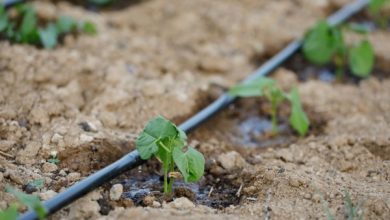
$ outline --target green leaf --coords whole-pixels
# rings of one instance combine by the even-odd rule
[[[143,131],[138,137],[136,141],[136,147],[140,154],[141,158],[145,160],[150,158],[154,154],[158,151],[158,147],[157,142],[160,141],[164,141],[164,138],[173,138],[178,136],[179,132],[177,128],[173,123],[161,116],[159,116],[149,121],[147,125]]]
[[[77,23],[72,17],[64,16],[60,16],[57,20],[56,25],[58,32],[58,34],[61,34],[68,33],[76,29],[77,27]]]
[[[368,8],[369,8],[370,13],[376,16],[378,15],[382,7],[384,7],[384,6],[386,2],[386,0],[371,0]]]
[[[12,194],[22,203],[28,207],[36,212],[39,218],[39,219],[43,220],[45,217],[47,213],[44,207],[39,199],[37,195],[29,195],[15,189],[11,187],[7,186],[6,189],[6,191]]]
[[[264,89],[265,88],[269,87],[275,84],[275,81],[269,78],[264,77],[260,77],[250,82],[238,85],[234,87],[229,90],[229,95],[233,96],[242,97],[248,97],[261,96],[265,93],[263,93]]]
[[[304,40],[303,44],[303,48],[304,56],[311,62],[315,64],[322,65],[330,62],[337,48],[340,43],[340,38],[336,34],[337,34],[332,27],[329,26],[325,21],[321,21],[312,29],[308,32]]]
[[[205,160],[202,154],[198,151],[191,147],[189,147],[187,151],[188,152],[183,153],[180,149],[176,148],[173,151],[173,158],[176,165],[182,174],[185,181],[186,182],[195,182],[197,181],[203,176],[204,172]]]
[[[35,187],[39,189],[42,188],[43,188],[45,180],[43,179],[38,179],[34,180],[28,183]]]
[[[58,34],[56,25],[55,25],[51,23],[44,29],[40,29],[39,32],[40,39],[42,44],[46,49],[50,49],[55,47],[57,44],[57,42]]]
[[[309,122],[308,118],[302,108],[299,94],[297,88],[295,88],[291,90],[289,97],[289,101],[290,101],[292,106],[290,118],[289,120],[292,127],[302,136],[303,136],[307,133],[309,126],[310,122]]]
[[[346,27],[351,30],[358,33],[365,34],[370,32],[370,28],[365,25],[353,22],[351,23],[349,23]]]
[[[20,28],[21,42],[24,43],[35,43],[39,41],[39,37],[37,27],[37,20],[35,10],[30,6],[26,5],[23,9],[24,14]]]
[[[5,7],[0,6],[0,32],[1,32],[7,29],[8,23],[8,16],[4,8]]]
[[[102,6],[108,5],[109,4],[113,2],[113,0],[89,0],[89,2],[90,2],[97,5]]]
[[[95,24],[94,24],[91,22],[84,22],[83,24],[82,22],[81,28],[84,32],[91,35],[95,35],[97,32],[97,30]]]
[[[348,57],[349,59],[349,65],[351,70],[354,75],[361,77],[367,77],[371,72],[373,68],[374,64],[374,52],[372,47],[370,43],[366,40],[360,42],[356,45],[350,48]]]
[[[0,219],[3,220],[17,220],[18,215],[17,206],[14,204],[13,204],[5,210],[4,211],[0,211]]]

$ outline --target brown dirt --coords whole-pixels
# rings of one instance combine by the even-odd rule
[[[306,0],[286,1],[229,0],[201,1],[179,0],[169,1],[149,0],[118,9],[93,13],[77,5],[59,1],[55,4],[45,1],[34,2],[42,18],[49,19],[59,14],[70,15],[82,20],[90,20],[97,23],[98,36],[67,36],[63,44],[51,52],[24,45],[13,45],[3,40],[0,44],[0,209],[4,209],[15,199],[3,190],[7,184],[26,189],[26,185],[33,180],[45,179],[44,187],[35,193],[46,199],[133,149],[136,136],[150,118],[159,113],[179,124],[226,89],[244,77],[261,61],[273,54],[291,40],[301,35],[307,27],[347,1],[318,1]],[[312,122],[310,135],[298,139],[286,123],[289,109],[286,105],[280,109],[282,136],[270,137],[267,132],[267,104],[260,100],[241,100],[190,135],[191,144],[204,153],[207,160],[206,175],[197,186],[204,194],[215,188],[209,199],[202,202],[192,198],[195,204],[167,202],[160,200],[162,207],[152,208],[143,200],[144,207],[137,207],[136,201],[124,198],[112,202],[108,192],[113,184],[132,180],[132,171],[96,190],[59,212],[52,219],[227,219],[256,219],[269,217],[273,219],[326,219],[319,194],[329,203],[330,210],[339,220],[344,218],[343,190],[347,190],[355,203],[362,201],[364,219],[390,219],[390,80],[386,77],[375,77],[352,84],[331,84],[313,79],[301,83],[297,78],[299,69],[279,68],[273,75],[285,90],[298,85],[304,106]],[[387,44],[390,34],[383,31],[376,31],[369,36],[374,45],[378,61],[377,68],[382,74],[389,74],[390,49]],[[159,173],[152,173],[150,168],[159,169],[155,160],[137,170],[145,178]],[[57,167],[46,162],[52,151],[57,151],[60,162]],[[232,201],[215,207],[206,201]],[[191,197],[196,188],[175,195]],[[132,190],[125,185],[125,195]],[[256,125],[252,121],[260,121],[264,126]],[[245,132],[247,126],[252,133]]]

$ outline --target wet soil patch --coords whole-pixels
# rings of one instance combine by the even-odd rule
[[[180,179],[176,179],[173,186],[173,192],[170,196],[163,193],[163,176],[158,172],[161,168],[159,163],[156,159],[152,159],[137,169],[132,170],[122,175],[111,183],[106,185],[106,191],[109,191],[111,186],[116,183],[121,183],[124,187],[124,192],[122,195],[122,200],[126,199],[130,199],[135,206],[152,206],[152,202],[155,201],[161,204],[164,202],[171,202],[176,198],[183,197],[187,198],[196,204],[203,205],[218,209],[222,209],[231,205],[237,205],[240,201],[240,195],[236,195],[241,185],[235,179],[228,175],[218,175],[214,174],[210,171],[215,164],[209,161],[206,165],[204,177],[197,183],[186,183]],[[110,206],[107,202],[100,201],[102,204],[106,206],[106,208]]]

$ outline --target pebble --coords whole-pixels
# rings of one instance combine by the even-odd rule
[[[319,203],[321,200],[321,195],[320,195],[317,193],[312,196],[312,200],[316,203]]]
[[[87,143],[93,141],[94,137],[84,134],[81,134],[79,140],[80,138],[80,142],[83,143]]]
[[[195,207],[194,203],[189,200],[189,199],[185,197],[181,197],[176,199],[172,202],[168,204],[169,207],[181,210],[184,209],[191,209]]]
[[[39,195],[42,200],[46,200],[45,201],[50,199],[57,195],[57,193],[56,192],[52,190],[48,190],[48,191],[41,193]]]
[[[4,173],[0,172],[0,181],[1,183],[4,178],[3,174]]]
[[[239,168],[243,168],[246,164],[245,160],[244,159],[238,152],[234,151],[230,151],[230,152],[222,154],[218,156],[217,160],[221,165],[224,169],[229,170],[233,170]]]
[[[142,199],[144,205],[147,206],[153,206],[153,202],[157,201],[156,200],[156,198],[154,196],[148,195],[144,197],[143,200]]]
[[[50,173],[56,171],[58,169],[57,165],[53,163],[46,162],[42,165],[42,169],[44,173]]]
[[[0,140],[0,151],[7,152],[10,148],[11,150],[12,146],[17,142],[13,141],[5,140]]]
[[[67,177],[67,180],[70,182],[75,182],[79,180],[81,176],[81,174],[77,172],[71,172],[73,173],[69,173]]]
[[[153,201],[152,206],[152,207],[157,208],[161,207],[161,203],[157,201]]]
[[[63,141],[63,136],[57,133],[56,133],[52,136],[51,141],[53,143],[59,143],[62,139]]]
[[[120,199],[123,192],[123,185],[121,184],[116,184],[111,187],[109,195],[111,200],[116,201]]]
[[[289,179],[289,185],[293,187],[298,187],[302,185],[302,182],[296,177],[294,177],[290,176]]]

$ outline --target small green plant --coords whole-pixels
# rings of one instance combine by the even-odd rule
[[[352,200],[348,191],[344,190],[343,192],[344,196],[343,195],[344,200],[345,214],[345,219],[350,220],[362,220],[363,218],[363,213],[362,204],[360,201],[356,206],[352,201]],[[328,220],[334,220],[336,219],[334,215],[331,212],[328,204],[321,193],[317,192],[320,196],[322,202],[323,208],[326,214]]]
[[[365,39],[355,44],[350,46],[345,43],[342,31],[338,28],[329,26],[325,21],[321,21],[312,29],[306,34],[303,45],[303,52],[305,57],[311,62],[318,65],[324,65],[333,62],[336,67],[336,75],[340,80],[344,74],[344,69],[348,64],[351,71],[355,76],[362,77],[367,77],[372,71],[374,64],[374,54],[372,45]]]
[[[388,21],[388,17],[384,16],[381,12],[382,8],[386,6],[385,5],[390,3],[390,0],[371,0],[368,8],[370,13],[373,17],[376,23],[383,29],[384,29],[387,27]]]
[[[56,165],[60,163],[60,161],[57,156],[57,151],[52,151],[50,154],[50,156],[48,160],[46,161],[50,163],[56,164]]]
[[[278,107],[284,100],[288,100],[291,105],[291,112],[290,116],[289,121],[294,130],[296,130],[302,137],[307,133],[309,126],[309,122],[308,118],[303,110],[301,103],[299,94],[296,88],[293,89],[288,93],[283,92],[282,90],[278,88],[275,81],[269,78],[261,77],[250,82],[238,85],[234,87],[229,90],[229,95],[237,97],[265,97],[271,104],[271,113],[272,131],[277,134],[278,130],[277,111]]]
[[[37,214],[39,219],[41,220],[45,219],[45,217],[47,213],[44,207],[39,199],[37,195],[29,195],[15,189],[7,185],[6,190],[7,192],[13,194],[19,201],[21,203],[28,207],[29,209],[34,210]],[[18,216],[18,209],[19,205],[17,204],[11,204],[8,209],[4,210],[5,211],[0,211],[0,219],[12,220],[16,220]]]
[[[183,131],[168,120],[161,116],[159,116],[148,122],[148,123],[142,132],[138,137],[136,141],[136,147],[142,159],[146,160],[154,156],[162,163],[162,167],[164,174],[164,194],[171,194],[174,180],[175,166],[176,165],[184,179],[185,182],[196,182],[203,176],[205,160],[202,154],[190,146],[187,151],[183,152],[182,150],[186,145],[186,135]]]
[[[98,6],[105,6],[110,4],[114,2],[116,0],[89,0],[89,2]]]
[[[36,14],[35,10],[30,4],[21,4],[15,7],[18,15],[16,18],[11,19],[8,13],[3,6],[0,6],[0,38],[8,39],[12,42],[42,46],[48,49],[53,48],[57,45],[59,40],[66,34],[71,33],[84,32],[91,35],[96,34],[96,29],[94,24],[90,22],[79,22],[68,16],[60,16],[56,21],[47,23],[43,28],[38,26],[39,23]]]

